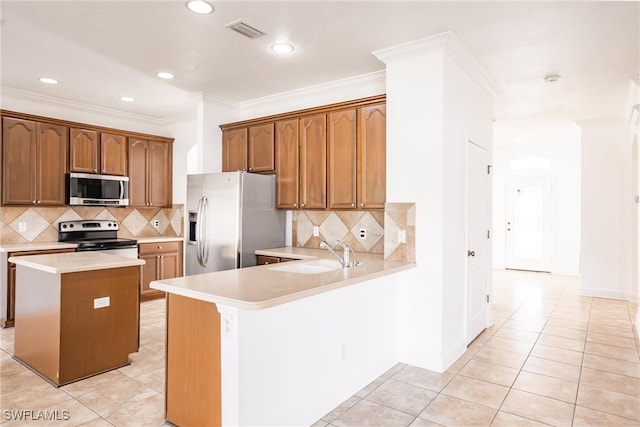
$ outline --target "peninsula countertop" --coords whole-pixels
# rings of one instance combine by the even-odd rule
[[[117,268],[142,265],[146,264],[144,260],[119,256],[105,253],[98,251],[87,251],[85,252],[75,252],[24,256],[10,257],[8,261],[20,266],[24,266],[54,274]]]
[[[305,274],[290,270],[296,270],[295,264],[312,264],[319,260],[336,261],[327,250],[286,247],[255,251],[257,255],[266,255],[289,258],[305,258],[300,260],[189,276],[151,282],[150,287],[159,290],[203,301],[226,305],[243,309],[260,310],[361,282],[384,276],[415,267],[415,263],[383,260],[383,256],[379,254],[357,254],[360,265],[348,268],[339,268],[328,271],[322,271],[312,274]]]

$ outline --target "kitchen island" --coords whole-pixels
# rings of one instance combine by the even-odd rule
[[[166,418],[171,423],[182,426],[203,425],[309,425],[398,362],[398,323],[394,314],[402,288],[402,271],[415,267],[414,263],[384,261],[381,255],[358,254],[360,265],[345,269],[326,251],[317,249],[278,248],[257,252],[255,254],[302,260],[152,282],[151,287],[168,293],[167,306]]]
[[[138,278],[139,266],[145,263],[141,260],[122,257],[93,251],[10,257],[8,261],[16,264],[16,290],[14,358],[33,370],[56,386],[63,385],[93,375],[129,364],[128,354],[138,351],[139,317],[138,296]]]

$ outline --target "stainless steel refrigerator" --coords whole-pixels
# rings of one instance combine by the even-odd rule
[[[285,246],[285,212],[277,210],[275,206],[275,175],[261,175],[239,171],[210,174],[188,175],[187,180],[185,267],[185,275],[192,275],[257,265],[254,250]]]

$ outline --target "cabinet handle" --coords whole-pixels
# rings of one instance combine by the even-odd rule
[[[302,205],[301,203],[301,207],[305,207],[305,206],[304,202]]]
[[[162,246],[158,246],[158,249],[162,249]]]
[[[297,207],[297,203],[294,203],[293,206],[296,207]]]
[[[34,199],[32,202],[32,204],[36,204],[37,203]]]
[[[265,265],[268,265],[270,263],[267,261],[265,261]]]
[[[363,207],[366,205],[364,203],[360,203],[360,206]]]
[[[351,207],[355,207],[355,203],[351,203]]]

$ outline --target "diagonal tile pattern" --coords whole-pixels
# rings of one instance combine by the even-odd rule
[[[547,425],[586,426],[640,426],[640,360],[633,322],[638,307],[634,303],[578,296],[578,278],[537,273],[495,271],[493,287],[495,325],[476,338],[465,354],[443,374],[399,363],[315,423],[315,427],[358,426],[543,426]],[[24,409],[65,412],[71,416],[68,420],[56,421],[55,425],[136,426],[164,426],[164,353],[165,310],[164,299],[141,303],[140,352],[131,355],[131,365],[56,389],[12,359],[13,328],[0,330],[0,401],[3,412]],[[1,425],[46,425],[39,421],[2,419]]]

